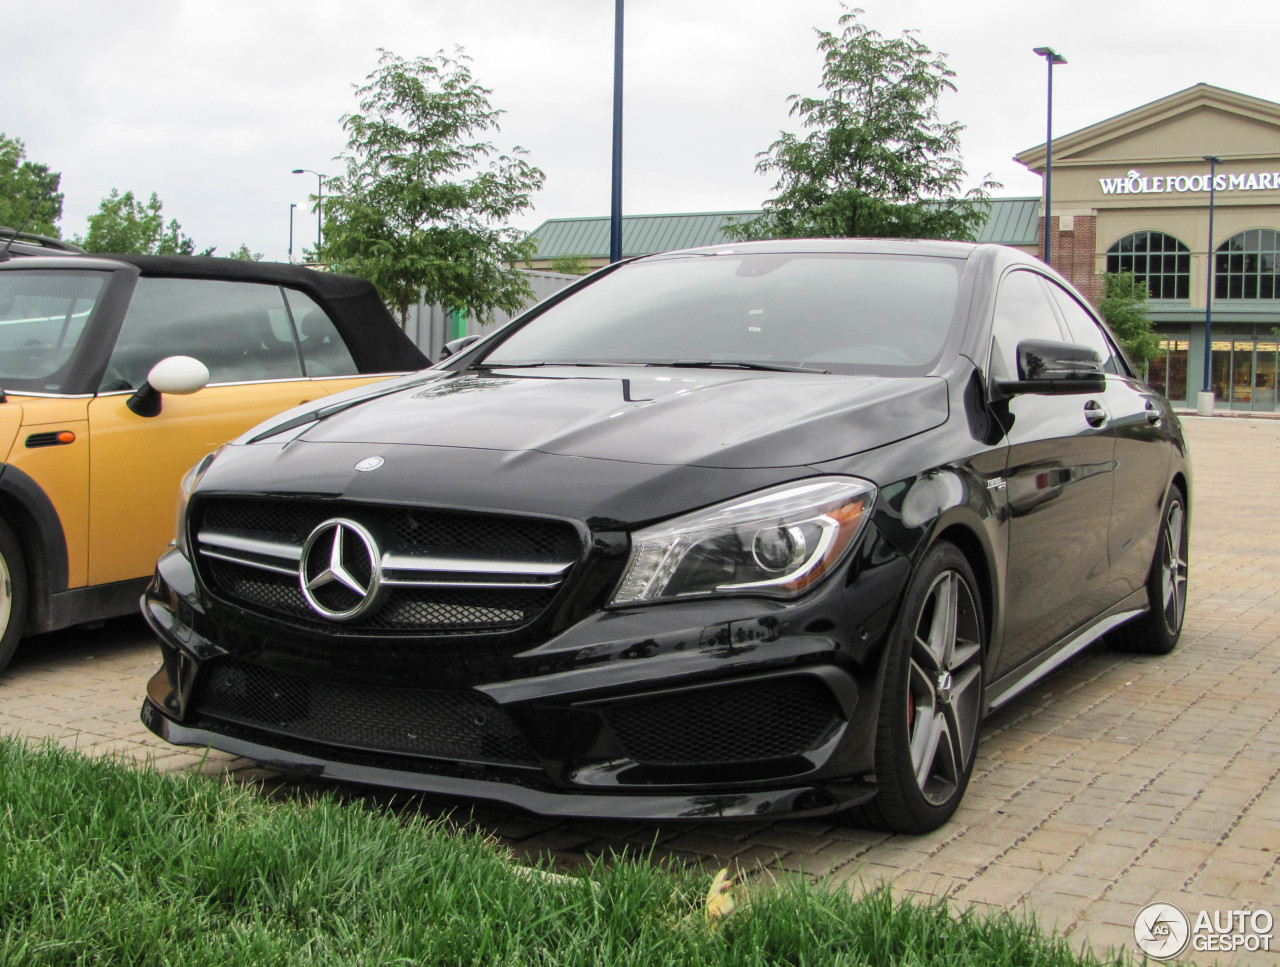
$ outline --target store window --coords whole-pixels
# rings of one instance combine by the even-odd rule
[[[1183,402],[1188,399],[1187,379],[1190,345],[1189,334],[1169,334],[1160,338],[1160,350],[1156,357],[1147,362],[1147,373],[1146,380],[1151,387],[1161,393],[1169,400]]]
[[[1139,231],[1121,238],[1108,249],[1106,271],[1113,274],[1131,272],[1138,280],[1146,282],[1152,299],[1171,300],[1189,300],[1190,278],[1190,252],[1189,247],[1172,235],[1154,231]]]
[[[1280,298],[1280,287],[1277,283],[1277,277],[1280,272],[1280,260],[1277,256],[1280,249],[1280,233],[1272,229],[1253,229],[1234,235],[1219,246],[1216,253],[1214,299],[1270,300]]]

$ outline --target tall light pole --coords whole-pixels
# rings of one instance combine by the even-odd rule
[[[1045,184],[1045,212],[1043,236],[1043,261],[1051,267],[1051,221],[1052,141],[1053,69],[1056,64],[1067,64],[1067,59],[1049,47],[1038,47],[1033,49],[1034,53],[1046,59],[1048,76],[1047,91],[1047,105],[1046,160],[1044,180]]]
[[[622,259],[622,129],[623,53],[623,24],[624,0],[615,0],[615,47],[613,107],[611,205],[610,230],[610,251],[609,260],[611,264]]]
[[[1217,156],[1207,155],[1202,158],[1210,164],[1209,188],[1209,220],[1208,224],[1207,277],[1203,366],[1203,386],[1197,402],[1197,412],[1202,415],[1212,415],[1214,408],[1214,395],[1211,389],[1212,320],[1211,313],[1215,275],[1214,229],[1214,214],[1216,165],[1222,163],[1222,159]]]
[[[328,176],[323,173],[309,169],[300,168],[291,170],[293,174],[311,173],[317,176],[318,181],[317,204],[317,233],[316,254],[317,260],[320,256],[320,251],[322,244],[323,192],[323,179]]]
[[[288,255],[288,260],[291,264],[293,260],[294,219],[294,212],[297,206],[297,203],[290,203],[289,220],[289,232]]]

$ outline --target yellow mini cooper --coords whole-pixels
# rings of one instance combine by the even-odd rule
[[[58,255],[0,262],[0,595],[0,670],[8,664],[20,637],[135,611],[159,555],[172,538],[178,487],[184,472],[213,448],[274,413],[371,380],[421,368],[429,362],[394,322],[369,282],[289,265],[194,257]]]

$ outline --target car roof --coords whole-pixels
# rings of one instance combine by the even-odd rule
[[[976,243],[921,239],[849,238],[799,238],[719,244],[662,253],[666,256],[696,254],[703,255],[726,254],[737,252],[821,254],[894,254],[936,257],[967,258],[980,248],[990,248],[996,246],[983,246]]]
[[[4,261],[16,256],[29,256],[54,255],[62,253],[73,254],[81,254],[85,251],[79,246],[67,241],[38,234],[15,230],[5,226],[0,226],[0,261]]]

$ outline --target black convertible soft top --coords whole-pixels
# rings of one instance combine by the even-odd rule
[[[398,325],[370,282],[357,277],[319,271],[286,263],[262,262],[202,256],[160,256],[125,254],[105,254],[92,257],[135,265],[143,276],[214,279],[274,284],[301,290],[327,310],[348,345],[360,370],[368,373],[410,371],[424,368],[430,362]]]

